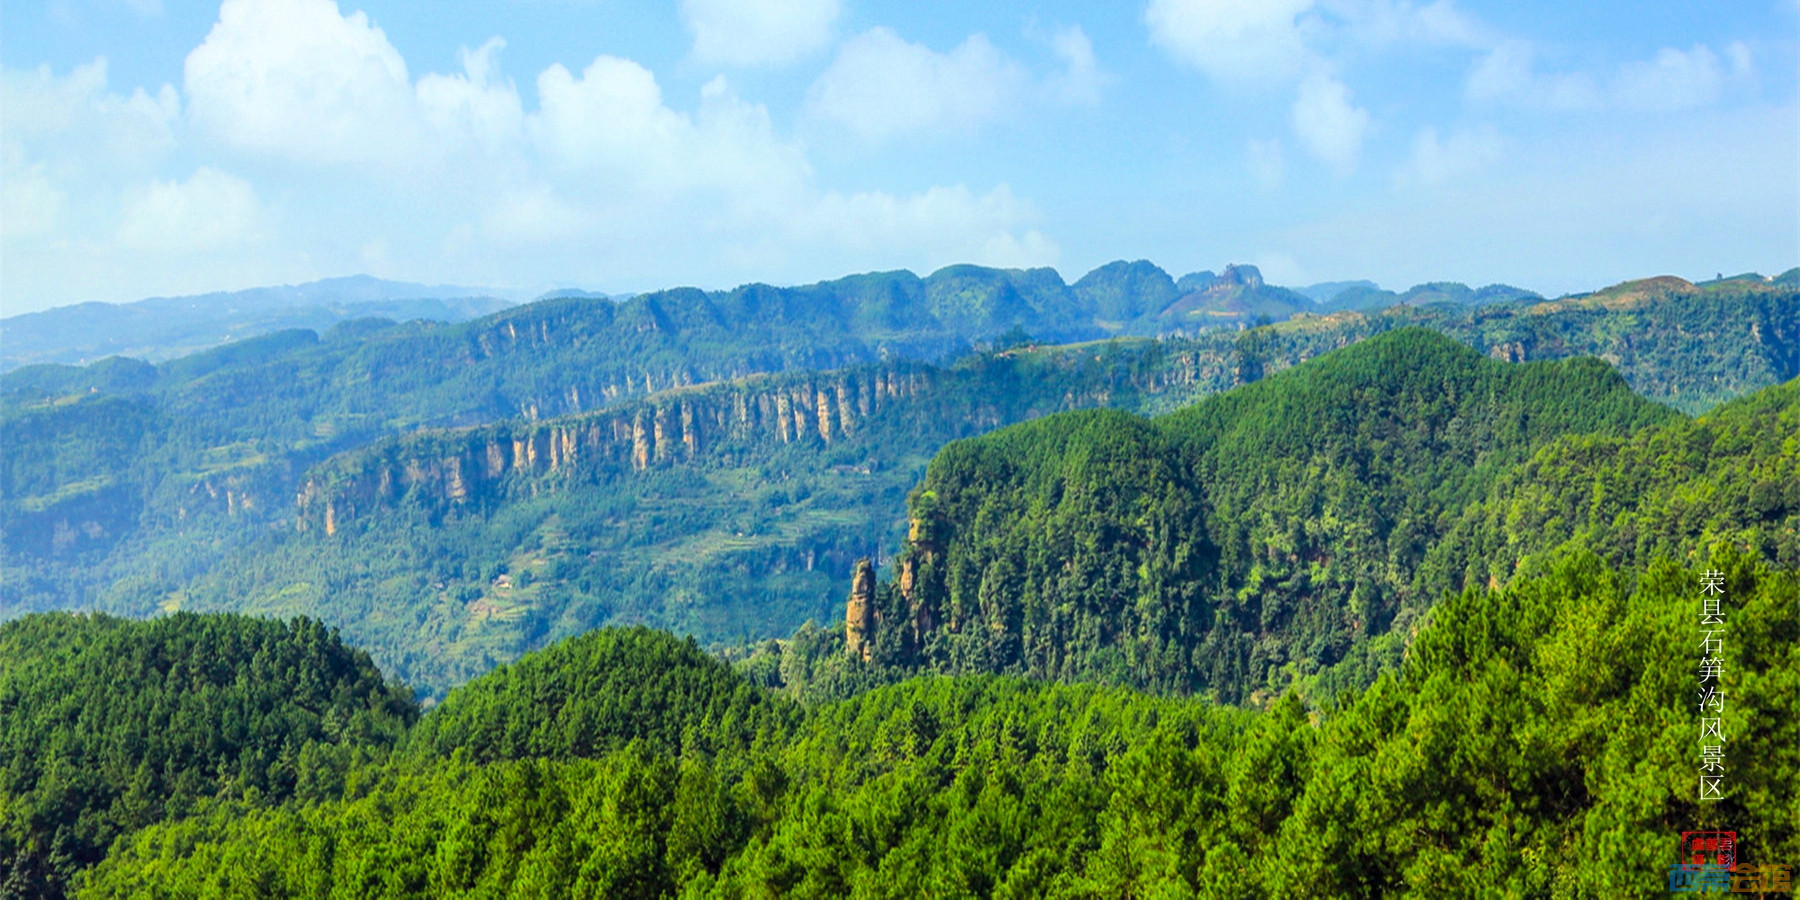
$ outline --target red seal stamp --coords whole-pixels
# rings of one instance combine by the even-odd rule
[[[1736,864],[1736,845],[1737,833],[1733,831],[1691,831],[1681,833],[1681,858],[1686,864],[1719,866],[1729,870]]]

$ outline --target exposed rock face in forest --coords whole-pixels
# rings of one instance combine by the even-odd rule
[[[931,608],[922,592],[917,589],[920,563],[930,564],[935,561],[939,548],[935,539],[935,533],[925,515],[914,515],[910,520],[907,543],[908,551],[902,554],[898,584],[901,597],[905,603],[912,631],[911,638],[914,646],[921,644],[934,626]]]
[[[875,581],[873,567],[866,557],[857,562],[852,581],[852,588],[846,607],[846,643],[848,655],[865,660],[869,659],[872,653],[871,644],[876,626],[874,597]]]
[[[542,421],[515,422],[388,441],[335,458],[310,474],[297,495],[300,530],[322,524],[325,508],[333,509],[328,534],[355,516],[378,506],[392,506],[408,495],[431,506],[457,506],[504,492],[503,482],[510,477],[588,479],[694,461],[724,442],[739,448],[816,440],[825,447],[854,433],[864,419],[930,390],[936,371],[911,363],[888,363],[832,373],[747,380],[706,389],[682,389],[598,412]]]

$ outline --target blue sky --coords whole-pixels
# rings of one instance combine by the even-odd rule
[[[1176,273],[1252,261],[1278,284],[1369,278],[1396,289],[1427,280],[1504,281],[1553,295],[1666,272],[1692,278],[1800,265],[1800,1],[1592,3],[1365,0],[1147,0],[1143,2],[935,4],[814,0],[517,0],[513,2],[20,0],[0,19],[0,311],[10,314],[75,302],[221,290],[353,274],[534,292],[562,286],[624,292],[687,284],[802,283],[860,271],[973,263],[1056,266],[1069,280],[1108,260],[1147,258]]]

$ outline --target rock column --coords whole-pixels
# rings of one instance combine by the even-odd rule
[[[872,640],[875,627],[874,606],[875,575],[872,565],[866,557],[857,562],[854,572],[852,589],[846,606],[846,643],[848,656],[868,661],[872,654]]]

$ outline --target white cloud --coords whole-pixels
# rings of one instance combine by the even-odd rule
[[[541,72],[536,82],[542,111],[533,118],[534,136],[551,157],[570,167],[610,166],[629,170],[645,156],[652,163],[674,163],[667,155],[677,151],[687,125],[678,113],[663,106],[661,91],[652,73],[634,61],[608,56],[597,57],[577,78],[559,63]],[[639,171],[641,177],[655,177],[657,172]]]
[[[1528,41],[1511,40],[1502,43],[1480,59],[1472,70],[1466,83],[1465,92],[1471,100],[1489,100],[1516,97],[1529,88],[1535,76],[1533,69],[1535,52]]]
[[[1292,124],[1301,142],[1317,157],[1342,175],[1354,170],[1363,141],[1370,128],[1370,113],[1351,102],[1349,90],[1342,82],[1324,74],[1314,74],[1301,81],[1292,109]]]
[[[876,140],[911,131],[971,128],[1002,114],[1030,82],[1024,70],[980,34],[973,35],[947,54],[905,41],[889,29],[877,27],[846,42],[828,68],[809,89],[807,107],[813,115],[836,123],[865,139]]]
[[[1458,10],[1450,0],[1439,0],[1426,6],[1414,8],[1406,4],[1394,4],[1404,11],[1402,18],[1406,25],[1405,33],[1410,37],[1420,37],[1433,42],[1457,45],[1472,46],[1485,42],[1487,29],[1479,22]]]
[[[1003,185],[981,194],[954,184],[908,194],[803,190],[782,199],[782,206],[754,216],[695,214],[681,206],[625,210],[616,215],[595,213],[593,206],[544,188],[508,196],[484,222],[479,235],[454,235],[460,254],[479,254],[499,245],[509,257],[555,260],[562,278],[637,282],[644,288],[667,286],[674,278],[683,283],[724,286],[750,280],[792,283],[853,272],[907,267],[921,274],[955,262],[1010,266],[1053,265],[1061,253],[1055,241],[1037,227],[1037,210]],[[565,259],[571,248],[581,255],[573,269]]]
[[[1469,99],[1475,101],[1499,101],[1554,110],[1575,110],[1592,109],[1601,105],[1602,93],[1590,76],[1582,72],[1542,74],[1536,71],[1536,50],[1529,41],[1509,40],[1501,43],[1480,59],[1470,74],[1465,91]]]
[[[117,235],[122,245],[132,248],[165,251],[204,251],[243,243],[258,237],[264,217],[252,186],[243,179],[202,165],[186,183],[155,181],[144,187],[127,192]]]
[[[703,87],[701,105],[692,119],[695,139],[686,163],[689,171],[687,184],[723,193],[738,214],[760,215],[764,210],[807,188],[813,172],[801,144],[778,137],[766,107],[741,100],[721,75]]]
[[[498,56],[505,45],[504,39],[494,37],[475,50],[461,49],[458,58],[465,71],[460,75],[427,74],[418,80],[415,90],[425,120],[439,140],[467,140],[486,154],[493,155],[514,147],[523,136],[524,111],[516,87],[499,75]]]
[[[379,277],[391,267],[388,242],[380,237],[364,244],[359,254],[364,271]]]
[[[1218,80],[1246,84],[1283,84],[1318,70],[1332,47],[1407,51],[1421,46],[1488,47],[1497,41],[1492,29],[1450,0],[1438,0],[1422,5],[1406,0],[1149,0],[1144,16],[1152,42],[1177,60]]]
[[[597,224],[593,217],[577,206],[557,196],[551,186],[545,183],[540,183],[502,193],[486,213],[484,219],[484,234],[506,245],[552,243],[578,238],[585,233],[591,233]]]
[[[1055,95],[1065,102],[1085,104],[1099,103],[1102,84],[1106,79],[1098,67],[1091,42],[1080,26],[1071,26],[1059,30],[1051,38],[1051,46],[1056,55],[1064,63],[1064,71],[1052,77],[1050,84]]]
[[[37,147],[64,159],[72,153],[93,162],[148,162],[174,145],[174,127],[180,115],[180,100],[173,87],[166,84],[153,96],[140,87],[127,96],[107,92],[107,60],[98,57],[92,63],[76,66],[67,76],[55,76],[47,65],[30,72],[5,71],[0,77],[0,133],[9,141]]]
[[[538,77],[539,111],[526,116],[528,144],[545,163],[543,178],[500,192],[483,214],[479,235],[502,246],[522,248],[590,247],[617,272],[631,272],[653,257],[658,267],[681,266],[695,281],[721,269],[762,273],[758,277],[817,277],[818,260],[831,259],[838,270],[910,265],[926,269],[961,260],[1011,265],[1047,264],[1057,257],[1056,244],[1033,226],[1035,210],[1002,185],[980,196],[962,186],[932,188],[913,194],[818,191],[802,147],[778,135],[765,108],[739,99],[722,76],[705,85],[693,114],[669,107],[653,73],[633,61],[601,56],[578,75],[554,65]]]
[[[1307,48],[1299,18],[1313,8],[1313,0],[1151,0],[1144,14],[1152,42],[1172,55],[1176,60],[1196,68],[1217,79],[1240,82],[1283,81],[1301,72],[1313,53]]]
[[[1395,183],[1400,186],[1422,185],[1428,187],[1441,186],[1474,174],[1498,161],[1504,153],[1504,143],[1497,130],[1490,126],[1458,130],[1441,140],[1436,127],[1424,126],[1415,136],[1410,157],[1395,173]]]
[[[1284,177],[1284,164],[1282,143],[1279,139],[1261,140],[1251,139],[1247,144],[1247,165],[1252,178],[1263,191],[1271,191],[1279,187]]]
[[[496,36],[477,48],[459,50],[460,74],[425,74],[414,83],[399,52],[361,11],[344,16],[332,0],[226,0],[206,41],[188,55],[184,72],[192,117],[203,130],[229,145],[308,166],[358,166],[436,184],[454,168],[446,164],[461,158],[459,178],[480,182],[506,173],[500,170],[471,177],[477,166],[462,154],[477,153],[481,165],[495,165],[522,152],[527,117],[517,87],[500,73],[499,58],[506,42]]]
[[[1726,47],[1726,55],[1731,64],[1732,75],[1736,78],[1743,79],[1754,79],[1754,58],[1753,53],[1749,46],[1741,41],[1734,41]]]
[[[1052,265],[1060,252],[1054,241],[1031,226],[1037,212],[1002,185],[979,197],[962,185],[935,188],[903,198],[884,192],[826,193],[798,219],[798,244],[826,249],[845,259],[849,268],[892,267],[896,251],[905,256],[904,264],[921,274],[954,262],[1013,267]]]
[[[1258,254],[1255,258],[1254,263],[1262,274],[1266,283],[1282,285],[1305,285],[1311,281],[1306,271],[1290,253],[1275,251],[1270,251]]]
[[[537,80],[541,109],[527,125],[537,145],[558,168],[581,174],[577,180],[585,192],[612,200],[665,198],[685,192],[703,191],[741,212],[777,204],[801,188],[811,172],[800,147],[777,138],[765,107],[740,101],[721,76],[703,88],[700,109],[692,116],[666,107],[653,74],[633,61],[603,56],[596,59],[578,79],[558,64],[544,71]]]
[[[1321,6],[1342,20],[1348,37],[1354,42],[1363,46],[1424,45],[1483,47],[1494,43],[1491,30],[1477,19],[1456,7],[1452,0],[1441,0],[1422,6],[1401,0],[1321,0]]]
[[[53,185],[42,162],[28,166],[21,163],[15,165],[12,158],[17,154],[8,152],[4,171],[0,175],[0,235],[9,240],[42,236],[54,231],[67,195]]]
[[[1613,81],[1613,95],[1622,106],[1634,109],[1686,109],[1710,104],[1719,96],[1726,78],[1717,55],[1705,45],[1697,45],[1687,52],[1663,47],[1652,60],[1628,62],[1620,67]],[[1748,68],[1747,54],[1739,56],[1739,65]]]
[[[1711,48],[1698,44],[1688,51],[1663,47],[1652,59],[1622,62],[1609,77],[1601,78],[1585,71],[1539,72],[1534,45],[1521,39],[1503,42],[1482,57],[1470,73],[1465,92],[1471,101],[1504,102],[1524,107],[1560,111],[1580,111],[1610,108],[1632,110],[1684,110],[1715,104],[1732,80],[1748,81],[1753,78],[1753,64],[1749,48],[1740,41],[1727,46],[1725,64]]]
[[[6,137],[14,140],[52,135],[70,130],[79,117],[90,110],[96,98],[105,96],[107,61],[102,57],[88,64],[78,65],[66,76],[55,76],[47,64],[29,72],[7,70],[0,79],[0,122],[4,123]]]
[[[106,93],[104,59],[65,75],[5,72],[2,150],[8,306],[23,292],[31,305],[204,288],[215,281],[246,285],[374,268],[391,277],[502,282],[535,277],[627,287],[819,278],[859,268],[932,267],[966,261],[1008,265],[1052,264],[1060,253],[1030,204],[1003,185],[980,192],[959,184],[904,192],[819,186],[802,141],[778,130],[765,106],[743,100],[722,75],[691,96],[670,99],[652,71],[629,59],[600,55],[579,72],[554,64],[538,73],[528,99],[502,69],[499,37],[460,53],[460,72],[411,76],[400,53],[368,18],[325,0],[225,0],[212,31],[186,58],[187,116],[173,87],[124,97]],[[874,137],[922,128],[973,128],[1026,103],[1092,103],[1105,79],[1085,34],[1073,26],[1048,34],[1046,71],[1037,77],[977,34],[947,53],[933,53],[879,29],[848,42],[809,96],[808,114]],[[140,166],[107,166],[103,180],[73,169],[61,145],[93,145],[93,134],[113,134],[149,161]],[[259,157],[278,182],[250,182],[215,161],[222,149]],[[143,169],[177,148],[187,161],[181,176]]]
[[[153,95],[140,88],[125,96],[107,91],[107,60],[99,58],[58,76],[46,65],[31,71],[0,71],[0,222],[0,233],[9,241],[38,238],[65,239],[80,231],[81,216],[95,187],[109,197],[125,180],[147,174],[175,147],[181,102],[172,86],[165,85]],[[8,263],[17,271],[17,258]]]
[[[193,120],[227,143],[245,149],[319,163],[360,163],[403,164],[416,156],[419,141],[416,97],[401,55],[361,11],[344,17],[333,0],[224,0],[217,21],[201,45],[186,57],[185,82]]]
[[[1098,65],[1090,39],[1078,25],[1056,29],[1043,40],[1061,66],[1039,79],[978,32],[945,54],[904,40],[888,28],[874,28],[847,41],[808,91],[805,108],[810,118],[839,127],[866,141],[877,141],[903,134],[930,131],[970,131],[1033,103],[1095,105],[1108,78]]]
[[[841,0],[682,0],[680,11],[682,21],[694,36],[694,56],[704,62],[741,66],[766,65],[788,63],[821,49],[830,42],[833,25],[841,10]]]

